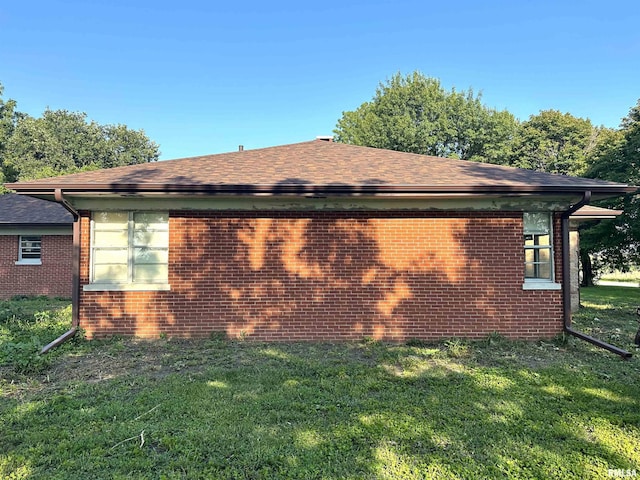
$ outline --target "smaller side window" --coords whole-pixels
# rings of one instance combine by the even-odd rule
[[[40,236],[28,235],[30,236],[19,236],[19,251],[17,264],[26,264],[37,265],[41,264],[41,245],[42,237]]]
[[[525,280],[542,280],[553,281],[553,261],[551,221],[549,213],[533,213],[525,212],[523,217],[524,223]]]

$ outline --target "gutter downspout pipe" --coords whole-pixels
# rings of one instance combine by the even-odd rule
[[[563,317],[564,321],[563,328],[566,333],[586,341],[620,356],[625,359],[632,357],[631,353],[625,350],[590,336],[584,333],[574,330],[571,325],[572,320],[571,313],[571,297],[570,256],[569,217],[576,211],[583,206],[589,204],[591,197],[591,191],[585,191],[581,200],[562,213],[561,218],[562,252],[563,306]]]
[[[72,270],[72,328],[59,337],[43,347],[40,352],[41,355],[63,343],[75,335],[79,327],[79,300],[80,282],[79,277],[80,255],[80,229],[79,214],[70,204],[65,198],[61,189],[57,188],[54,195],[55,201],[59,203],[68,211],[73,215],[73,237]]]

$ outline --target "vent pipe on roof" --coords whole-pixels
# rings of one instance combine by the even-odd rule
[[[244,147],[243,145],[239,145],[238,147],[238,151],[240,152],[244,151]]]

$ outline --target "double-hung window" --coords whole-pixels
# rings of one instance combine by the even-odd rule
[[[41,247],[42,237],[38,235],[21,235],[19,238],[19,243],[18,260],[15,264],[22,265],[41,265]]]
[[[525,262],[524,267],[525,275],[525,287],[535,285],[545,288],[554,285],[553,236],[551,216],[549,212],[525,212],[523,217],[524,233],[524,244]]]
[[[169,227],[168,214],[164,212],[94,212],[91,224],[91,260],[90,285],[85,286],[85,290],[98,289],[110,289],[157,290],[168,289],[168,255]]]

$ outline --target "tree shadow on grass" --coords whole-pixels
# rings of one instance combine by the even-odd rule
[[[580,478],[597,477],[610,468],[634,468],[633,439],[626,439],[628,456],[620,455],[620,444],[611,438],[607,425],[638,425],[637,401],[630,396],[616,399],[595,397],[588,387],[565,386],[564,377],[552,374],[532,375],[516,370],[506,370],[502,372],[474,371],[451,362],[421,361],[405,357],[409,368],[397,368],[397,364],[376,370],[377,375],[361,380],[358,370],[337,366],[334,377],[328,382],[317,380],[314,395],[301,409],[314,420],[302,420],[308,425],[290,437],[299,441],[301,456],[341,462],[345,465],[359,466],[364,476],[396,472],[391,477],[409,473],[418,478],[429,471],[433,476],[449,473],[454,476],[491,478],[499,476],[549,478],[554,476]],[[620,411],[626,411],[627,415],[621,418]]]
[[[592,376],[576,379],[568,369],[527,370],[520,368],[485,368],[469,360],[444,358],[437,348],[390,347],[374,343],[366,345],[292,344],[287,346],[216,341],[186,353],[176,348],[169,360],[176,366],[203,352],[208,366],[199,370],[179,369],[161,379],[131,374],[96,384],[73,384],[53,395],[42,396],[25,403],[4,404],[1,414],[6,433],[2,438],[3,475],[22,461],[33,469],[33,479],[48,474],[54,477],[138,475],[175,475],[188,478],[212,476],[252,478],[601,478],[609,468],[636,469],[639,414],[636,387],[618,388]],[[144,429],[146,437],[142,448],[138,436]],[[119,442],[130,437],[135,439],[113,448]]]

